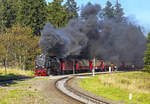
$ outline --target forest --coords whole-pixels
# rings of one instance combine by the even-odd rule
[[[45,23],[50,22],[57,28],[65,26],[68,23],[69,19],[74,18],[78,16],[78,8],[76,2],[73,1],[75,0],[69,0],[64,4],[62,6],[63,0],[54,0],[53,2],[49,3],[48,3],[44,0],[0,0],[0,50],[1,48],[0,55],[0,60],[1,66],[2,68],[5,62],[7,67],[17,67],[17,68],[33,70],[34,66],[35,57],[40,54],[39,41],[41,34],[40,32],[43,27]]]

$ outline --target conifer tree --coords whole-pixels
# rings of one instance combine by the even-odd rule
[[[47,16],[46,4],[45,0],[21,0],[21,7],[19,11],[19,15],[18,17],[19,23],[23,26],[29,26],[33,29],[34,33],[34,34],[38,35],[40,34],[40,30],[44,27],[43,26],[46,22],[46,14]]]
[[[4,28],[9,28],[17,22],[16,18],[17,16],[17,12],[18,14],[17,10],[18,8],[17,1],[19,0],[0,0],[0,30],[3,31],[6,29]]]
[[[52,23],[55,28],[63,27],[64,26],[68,23],[69,17],[69,15],[67,11],[66,10],[66,5],[62,5],[63,1],[64,0],[54,0],[53,2],[49,3],[47,7],[48,13],[48,21]]]
[[[150,32],[148,33],[147,44],[147,48],[144,54],[144,67],[145,71],[150,72]]]
[[[73,0],[67,0],[66,4],[66,8],[69,15],[69,19],[75,18],[78,17],[78,13],[77,13],[79,8],[77,7],[77,3]]]
[[[115,6],[114,15],[116,22],[122,22],[124,18],[124,14],[123,9],[121,6],[121,4],[117,2]]]
[[[102,15],[105,19],[105,17],[110,18],[114,18],[114,8],[111,2],[109,1],[108,0],[104,9],[103,10]]]

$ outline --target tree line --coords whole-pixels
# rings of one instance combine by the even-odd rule
[[[73,0],[67,0],[65,4],[62,5],[63,1],[64,0],[52,0],[54,1],[47,4],[46,1],[47,0],[0,0],[0,29],[2,32],[5,31],[6,28],[11,28],[13,25],[18,24],[19,24],[24,27],[25,26],[29,26],[33,31],[34,35],[40,35],[40,31],[45,23],[50,22],[57,28],[64,26],[68,23],[69,19],[74,18],[78,16],[78,8],[76,2]]]
[[[8,67],[17,67],[23,69],[33,69],[34,67],[34,63],[36,56],[40,54],[39,42],[40,36],[40,32],[42,29],[45,23],[50,22],[52,23],[55,28],[59,28],[64,26],[68,23],[69,19],[75,18],[78,17],[78,8],[76,2],[73,0],[68,0],[64,3],[63,4],[63,0],[53,0],[52,2],[48,3],[44,0],[0,0],[0,50],[1,48],[0,55],[0,62],[2,67],[5,62]]]

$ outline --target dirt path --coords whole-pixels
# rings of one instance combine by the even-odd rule
[[[62,94],[54,87],[54,83],[56,79],[52,79],[48,77],[43,77],[45,78],[35,78],[23,81],[19,81],[15,82],[12,84],[6,85],[4,86],[0,85],[0,95],[1,93],[0,100],[0,104],[80,104],[80,103],[69,97]]]
[[[43,83],[43,90],[42,90],[44,94],[48,99],[49,97],[49,102],[50,100],[49,104],[81,104],[73,99],[71,99],[71,98],[60,93],[54,86],[55,79],[54,81],[54,79],[50,81],[49,84],[45,83],[44,85]]]

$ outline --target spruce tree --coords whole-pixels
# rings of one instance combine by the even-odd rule
[[[9,28],[17,22],[16,18],[18,13],[17,9],[18,9],[17,1],[19,0],[0,0],[0,8],[1,6],[0,11],[0,30],[3,31],[6,29],[4,28]]]
[[[121,4],[117,2],[115,6],[114,15],[116,22],[122,22],[124,18],[124,14],[123,9],[121,6]]]
[[[69,15],[67,11],[66,10],[66,5],[62,5],[63,1],[64,0],[54,0],[53,2],[49,3],[47,7],[48,13],[48,21],[52,23],[55,28],[63,27],[64,26],[68,23],[69,19]]]
[[[77,13],[79,8],[77,7],[77,3],[73,0],[67,0],[66,5],[67,12],[69,13],[69,19],[75,18],[78,17],[78,13]]]
[[[23,26],[29,26],[33,29],[34,33],[34,34],[38,35],[40,34],[40,30],[44,27],[43,26],[46,22],[46,14],[47,16],[46,4],[45,0],[21,0],[21,7],[19,11],[19,15],[18,17],[19,23]]]
[[[102,15],[105,19],[105,17],[110,18],[114,18],[114,7],[113,7],[111,2],[109,1],[108,0],[104,9],[103,10]]]
[[[147,44],[147,48],[144,54],[144,67],[145,71],[150,72],[150,32],[148,33]]]

